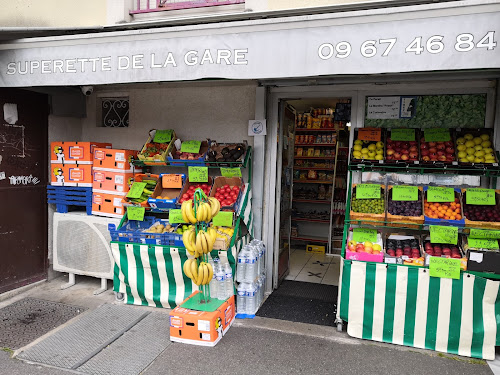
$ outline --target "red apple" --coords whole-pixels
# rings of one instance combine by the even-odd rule
[[[429,153],[433,154],[431,153],[435,153],[437,152],[437,148],[435,147],[430,147],[429,149]]]
[[[414,159],[418,158],[418,153],[416,152],[410,152],[409,157],[410,155],[410,158]]]
[[[411,141],[408,143],[412,146],[416,146],[417,144],[417,142],[415,141]]]
[[[436,147],[437,143],[435,142],[428,142],[429,147]]]
[[[446,153],[450,154],[454,154],[454,148],[452,147],[447,147],[445,151],[446,151]]]
[[[447,157],[444,155],[442,155],[438,157],[438,160],[441,161],[447,161]]]
[[[389,156],[390,156],[394,154],[395,152],[394,150],[390,149],[388,149],[386,153],[388,157]]]
[[[412,146],[409,148],[410,152],[416,152],[418,150],[417,146]]]
[[[404,154],[401,156],[401,160],[408,160],[409,158],[407,154]]]
[[[429,155],[429,151],[427,149],[423,149],[422,151],[421,149],[421,155],[423,156],[427,156]]]
[[[453,142],[451,141],[446,141],[448,142],[444,142],[445,146],[449,147],[453,147]]]
[[[393,160],[393,156],[391,155],[390,155],[386,157],[386,160]]]
[[[408,155],[409,154],[409,150],[407,149],[403,149],[402,148],[401,153],[404,154]]]
[[[440,150],[436,152],[438,153],[437,154],[439,157],[444,156],[445,156],[445,152]]]
[[[428,156],[423,156],[422,159],[424,161],[430,161],[430,157]]]
[[[438,150],[445,150],[446,148],[446,147],[443,143],[439,142],[436,147]]]

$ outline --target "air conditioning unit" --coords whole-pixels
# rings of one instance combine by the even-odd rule
[[[53,218],[53,267],[56,271],[69,273],[69,283],[64,285],[62,288],[67,288],[75,284],[75,274],[101,278],[101,283],[102,287],[93,294],[105,291],[106,279],[113,279],[114,261],[111,252],[110,243],[111,239],[108,230],[108,224],[112,224],[119,225],[120,219],[94,216],[90,216],[83,212],[61,213],[55,212]]]

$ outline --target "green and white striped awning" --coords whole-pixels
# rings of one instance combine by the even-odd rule
[[[486,279],[464,272],[458,280],[430,277],[427,268],[411,267],[343,260],[341,270],[337,317],[348,322],[347,331],[350,336],[358,338],[428,349],[466,356],[491,360],[495,358],[495,345],[500,345],[500,307],[499,282]]]

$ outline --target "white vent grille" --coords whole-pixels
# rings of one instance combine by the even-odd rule
[[[54,247],[54,270],[58,271],[109,279],[113,279],[113,270],[114,264],[109,243],[111,240],[107,227],[110,222],[118,226],[120,220],[116,219],[93,216],[89,216],[84,213],[54,213],[54,217],[53,221],[54,227],[53,233]]]

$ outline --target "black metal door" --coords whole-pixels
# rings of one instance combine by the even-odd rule
[[[47,259],[48,241],[46,188],[48,172],[48,101],[46,95],[18,89],[0,88],[0,205],[1,209],[0,220],[0,293],[46,278],[47,274]],[[17,104],[18,121],[10,125],[5,119],[4,103]]]

